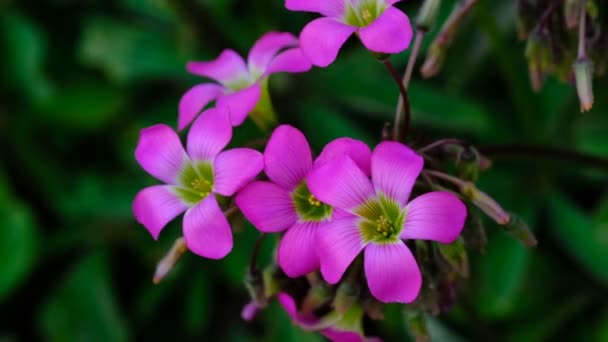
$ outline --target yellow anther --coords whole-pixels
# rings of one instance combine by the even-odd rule
[[[310,195],[308,199],[309,204],[313,206],[320,207],[322,203],[312,195]]]
[[[211,184],[208,180],[204,179],[196,179],[190,183],[193,189],[197,191],[200,195],[204,197],[208,196],[211,192],[212,185]]]
[[[365,23],[369,23],[372,18],[372,15],[368,8],[364,8],[361,14],[361,16]]]

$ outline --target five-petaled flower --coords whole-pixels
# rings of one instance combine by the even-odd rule
[[[408,17],[401,11],[392,6],[400,0],[286,0],[285,4],[288,10],[320,13],[324,16],[309,23],[302,31],[300,35],[300,42],[303,53],[315,66],[326,67],[336,59],[339,50],[351,34],[356,32],[364,46],[371,51],[381,53],[398,53],[404,50],[409,46],[413,33]]]
[[[193,252],[206,258],[221,259],[231,251],[233,244],[231,228],[218,203],[219,196],[231,196],[243,186],[254,178],[263,168],[263,155],[256,150],[245,148],[237,148],[221,152],[232,138],[232,127],[226,109],[213,109],[208,110],[195,121],[187,137],[187,153],[176,132],[168,126],[160,124],[142,130],[135,156],[140,165],[150,174],[167,184],[148,187],[142,190],[136,195],[133,205],[133,209],[136,219],[147,228],[155,240],[166,224],[184,211],[183,232],[186,245]]]
[[[256,106],[262,95],[264,83],[271,73],[286,72],[294,73],[308,71],[312,66],[308,59],[304,57],[299,47],[297,38],[290,33],[276,32],[269,32],[260,38],[253,46],[246,62],[233,50],[227,49],[222,52],[217,59],[207,62],[188,62],[187,67],[188,72],[215,80],[220,84],[206,83],[197,85],[188,90],[182,97],[179,104],[178,126],[180,130],[188,126],[206,105],[213,100],[217,100],[217,107],[229,107],[232,126],[239,126]]]
[[[312,171],[306,180],[312,194],[325,203],[348,212],[347,216],[332,220],[317,231],[318,251],[322,275],[329,284],[337,283],[353,260],[364,250],[364,268],[368,286],[372,295],[382,302],[411,302],[417,297],[422,283],[421,273],[415,259],[402,239],[419,239],[450,243],[456,239],[462,230],[466,216],[466,207],[456,196],[448,192],[429,192],[407,202],[416,180],[423,167],[423,158],[404,145],[394,142],[382,142],[374,149],[371,159],[371,181],[348,156],[335,159]]]
[[[278,263],[288,276],[295,277],[309,273],[319,267],[316,244],[316,231],[335,217],[341,215],[331,207],[312,196],[305,182],[305,178],[313,168],[323,165],[337,156],[348,155],[365,171],[360,171],[368,174],[371,155],[369,147],[362,142],[348,138],[339,138],[329,143],[313,163],[311,150],[305,137],[299,130],[288,125],[281,125],[273,133],[264,151],[265,173],[271,181],[255,181],[243,188],[236,196],[236,204],[245,216],[258,230],[268,233],[286,231],[280,242],[277,255]]]

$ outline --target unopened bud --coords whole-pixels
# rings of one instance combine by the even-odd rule
[[[422,30],[427,31],[431,29],[435,24],[441,5],[441,0],[426,0],[423,4],[420,9],[416,19],[416,27]]]
[[[571,30],[575,29],[578,25],[580,14],[580,7],[582,4],[582,0],[565,0],[563,5],[564,13],[564,17],[566,24],[567,30]]]
[[[250,302],[244,306],[241,312],[241,317],[243,320],[248,322],[253,320],[259,311],[259,307],[255,304],[256,303],[252,301]]]
[[[463,238],[459,237],[456,241],[450,244],[437,244],[438,251],[442,258],[444,260],[462,277],[468,277],[469,273],[469,265],[467,253],[465,247]]]
[[[593,71],[593,65],[591,61],[586,58],[582,58],[584,59],[579,59],[574,63],[573,68],[576,82],[576,86],[579,99],[580,103],[581,112],[589,111],[592,107],[594,100],[593,89],[592,85]]]
[[[244,282],[246,287],[253,302],[257,307],[261,308],[265,308],[268,303],[268,299],[267,299],[264,285],[264,281],[262,273],[257,269],[252,269],[254,270],[249,270],[246,274]]]
[[[153,283],[156,284],[160,283],[165,277],[173,268],[182,255],[187,251],[187,247],[183,238],[179,237],[174,243],[171,248],[165,256],[161,259],[157,265],[153,279]]]
[[[416,342],[425,342],[430,341],[430,337],[429,332],[427,327],[426,318],[423,312],[415,310],[405,309],[404,314],[405,321],[409,331],[413,336]]]
[[[513,236],[525,245],[526,247],[531,248],[537,246],[537,241],[535,237],[524,220],[519,217],[515,215],[511,214],[511,219],[508,225],[507,224],[504,228],[509,234]]]
[[[528,61],[529,75],[532,87],[534,91],[540,91],[544,82],[545,76],[551,64],[551,53],[549,40],[547,35],[539,32],[535,32],[529,36],[525,51],[525,55]]]
[[[440,71],[446,56],[446,49],[439,41],[435,40],[428,48],[426,57],[420,71],[421,75],[425,78],[430,78],[438,74]]]
[[[463,150],[458,159],[457,167],[458,169],[458,175],[461,179],[474,182],[478,179],[480,168],[480,155],[478,151],[473,147],[468,147]]]
[[[485,193],[479,190],[474,184],[468,182],[460,188],[461,193],[468,199],[477,207],[496,222],[501,225],[505,225],[509,223],[510,219],[509,215],[495,200]]]
[[[276,264],[270,264],[263,271],[262,275],[264,286],[265,294],[264,292],[266,298],[270,298],[278,294],[280,290],[280,286],[278,277],[280,273],[280,271]]]
[[[360,291],[360,287],[356,284],[352,284],[348,281],[345,281],[338,287],[333,303],[334,308],[337,313],[343,314],[355,303],[359,297]]]

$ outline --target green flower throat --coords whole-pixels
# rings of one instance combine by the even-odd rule
[[[186,203],[194,205],[194,204],[198,203],[212,193],[214,184],[214,177],[212,165],[208,163],[194,163],[192,164],[187,164],[181,172],[180,174],[179,181],[180,186],[176,187],[177,194]]]
[[[301,182],[291,194],[292,199],[297,213],[300,219],[306,221],[314,221],[316,222],[325,220],[330,218],[333,211],[332,207],[320,201],[312,195],[305,182]]]
[[[377,198],[373,198],[368,200],[354,211],[361,219],[358,224],[363,236],[365,242],[388,243],[398,241],[400,233],[402,232],[406,217],[406,211],[402,209],[400,205],[392,200],[380,194]]]

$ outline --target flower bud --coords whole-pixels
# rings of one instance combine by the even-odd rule
[[[567,30],[573,30],[578,26],[578,22],[580,14],[580,7],[582,4],[582,0],[565,0],[563,7],[564,13],[564,17],[566,24]]]
[[[253,303],[259,308],[264,308],[267,306],[268,302],[267,298],[265,294],[264,281],[262,273],[257,269],[252,269],[254,270],[249,270],[246,274],[244,282],[247,289],[249,293]]]
[[[174,243],[171,248],[165,256],[161,259],[157,265],[153,279],[153,283],[157,284],[164,279],[167,274],[171,271],[176,263],[180,258],[187,250],[187,247],[182,237],[179,237]]]
[[[405,309],[404,312],[404,317],[407,328],[408,326],[408,331],[412,334],[416,342],[425,342],[430,341],[430,337],[429,332],[427,328],[426,318],[423,312],[417,310]]]
[[[420,9],[416,19],[416,27],[421,30],[427,31],[431,29],[435,24],[441,5],[441,0],[426,0],[423,4]]]
[[[265,297],[270,298],[276,295],[280,290],[279,275],[281,274],[279,269],[276,264],[271,264],[266,267],[262,273],[263,283],[264,283]]]
[[[593,71],[593,65],[591,61],[585,57],[586,58],[579,59],[574,63],[573,68],[576,82],[576,86],[578,95],[580,102],[581,112],[589,111],[592,107],[594,100],[593,89],[592,85]]]
[[[450,244],[436,244],[437,248],[442,259],[458,273],[462,277],[468,277],[469,273],[469,265],[467,253],[465,247],[463,238],[459,237],[456,241]]]
[[[485,193],[476,188],[477,187],[473,184],[467,181],[466,185],[462,186],[460,190],[463,195],[468,199],[477,207],[496,222],[501,225],[505,225],[509,223],[510,219],[509,215],[495,200]]]
[[[531,248],[537,246],[537,241],[535,237],[524,220],[519,217],[515,215],[511,214],[511,219],[508,225],[504,226],[504,228],[509,234],[513,236],[525,245],[526,247]]]
[[[465,148],[459,156],[457,164],[458,175],[461,179],[474,182],[477,181],[479,175],[480,169],[480,155],[478,151],[473,147],[468,147],[470,148]]]
[[[549,69],[551,64],[551,51],[548,36],[539,32],[534,32],[529,36],[526,47],[525,53],[528,63],[530,80],[533,90],[538,92],[542,87],[545,76]]]
[[[250,302],[244,306],[241,312],[241,317],[243,320],[248,322],[253,320],[259,311],[259,307],[255,304],[256,303],[252,301]]]
[[[420,71],[422,76],[425,78],[430,78],[438,74],[443,64],[446,54],[446,48],[442,46],[439,41],[435,40],[428,48],[426,57]]]

